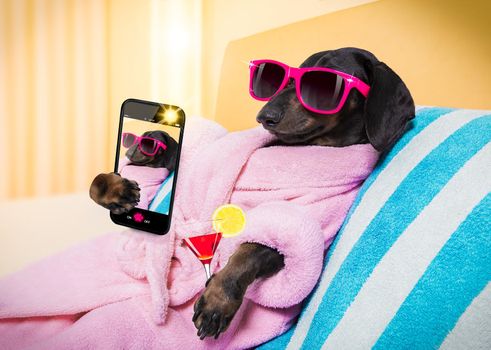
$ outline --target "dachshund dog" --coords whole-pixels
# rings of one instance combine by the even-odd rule
[[[315,145],[341,147],[356,144],[370,143],[380,152],[386,152],[403,133],[408,122],[414,118],[415,110],[414,103],[410,93],[400,77],[385,64],[377,60],[373,54],[364,50],[353,48],[342,49],[320,52],[309,57],[300,67],[323,67],[333,69],[353,75],[369,85],[370,90],[366,99],[358,90],[352,89],[342,109],[338,112],[327,116],[312,112],[303,107],[296,95],[295,86],[292,81],[282,90],[264,105],[255,119],[266,129],[277,137],[279,145]],[[200,337],[212,336],[216,337],[226,329],[241,304],[248,286],[257,278],[266,278],[273,275],[284,267],[283,256],[277,251],[263,245],[254,243],[243,243],[231,257],[225,267],[208,281],[204,292],[194,305],[195,312],[193,320]]]
[[[315,113],[305,108],[297,97],[295,85],[291,79],[286,86],[269,100],[259,112],[256,119],[267,130],[276,136],[276,144],[291,145],[315,145],[340,147],[358,144],[370,143],[380,152],[388,151],[402,134],[408,122],[414,118],[415,110],[414,103],[410,93],[400,77],[370,52],[355,48],[344,48],[336,50],[319,52],[309,57],[300,67],[324,67],[347,73],[359,79],[371,87],[367,97],[355,89],[351,90],[344,105],[338,112],[327,115]],[[193,321],[198,331],[198,336],[202,339],[208,336],[217,337],[226,330],[242,302],[248,286],[257,278],[268,278],[284,268],[284,257],[276,250],[257,243],[243,243],[230,258],[226,266],[207,281],[205,290],[195,303]],[[113,203],[125,209],[131,208],[138,195],[138,189],[130,182],[126,181],[115,174],[102,174],[95,178],[91,188],[91,197],[110,210],[114,210]]]
[[[135,181],[123,178],[117,173],[108,173],[106,174],[99,174],[93,181],[90,187],[89,195],[96,203],[108,209],[115,214],[120,214],[128,211],[137,205],[140,199],[140,189],[138,183]],[[166,168],[171,172],[175,169],[178,147],[178,143],[169,135],[166,132],[159,130],[145,132],[142,136],[152,138],[165,144],[166,150],[159,148],[154,155],[149,155],[142,152],[138,141],[129,147],[125,154],[129,160],[131,165],[145,166],[156,168]]]

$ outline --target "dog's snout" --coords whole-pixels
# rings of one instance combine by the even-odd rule
[[[257,121],[265,126],[272,127],[276,126],[281,120],[283,117],[283,112],[277,109],[269,108],[265,110],[260,112],[256,118]]]

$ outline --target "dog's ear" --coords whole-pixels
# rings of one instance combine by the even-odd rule
[[[164,158],[164,165],[169,171],[170,172],[174,171],[176,163],[177,155],[178,144],[171,136],[164,132],[162,132],[163,142],[166,144],[167,148],[164,152],[163,154]]]
[[[366,132],[370,143],[379,151],[383,152],[389,149],[397,141],[404,131],[406,126],[407,122],[414,118],[415,112],[415,108],[412,96],[404,83],[398,75],[383,62],[374,62],[367,61],[366,66],[369,78],[370,90],[365,104],[364,115]]]

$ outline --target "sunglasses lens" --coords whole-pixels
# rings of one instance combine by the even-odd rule
[[[134,145],[136,140],[136,139],[135,135],[126,133],[124,135],[123,133],[122,144],[125,148],[128,148]]]
[[[140,145],[142,152],[147,154],[150,155],[154,154],[157,146],[157,144],[154,139],[148,138],[142,138],[140,144]]]
[[[256,66],[253,74],[252,81],[252,89],[255,96],[259,98],[270,98],[277,92],[283,81],[286,73],[284,68],[276,64],[272,63],[261,63]]]
[[[310,71],[302,75],[300,86],[300,92],[304,103],[310,107],[318,110],[327,111],[334,109],[338,106],[345,88],[344,79],[340,76],[333,73],[322,71]]]

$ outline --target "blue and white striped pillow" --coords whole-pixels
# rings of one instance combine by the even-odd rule
[[[378,165],[363,186],[339,234],[326,258],[326,265],[318,285],[308,301],[296,326],[283,335],[263,345],[259,349],[391,349],[395,348],[414,349],[462,349],[491,348],[491,111],[422,108],[418,111],[412,126]]]

